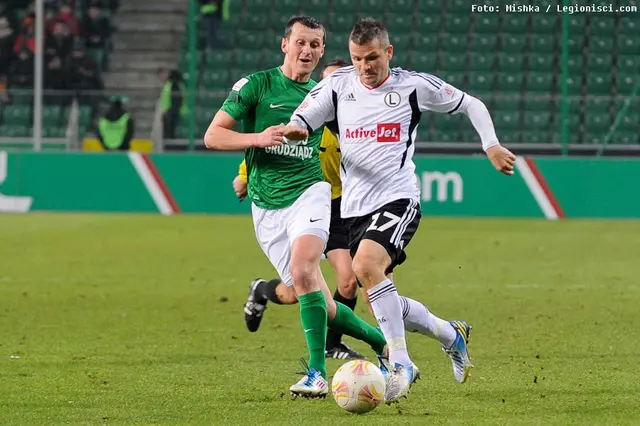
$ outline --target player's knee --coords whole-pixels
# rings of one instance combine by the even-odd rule
[[[351,269],[349,271],[338,274],[338,287],[340,294],[344,297],[348,299],[352,299],[356,297],[358,288],[357,284],[357,280],[355,275]]]
[[[377,276],[380,275],[381,268],[379,264],[376,264],[375,258],[366,254],[356,254],[352,263],[352,268],[355,275],[362,284],[364,286],[368,288],[376,284],[375,281]]]
[[[290,268],[290,272],[294,285],[304,290],[313,290],[316,282],[317,265],[311,262],[299,261],[300,262],[291,263]]]

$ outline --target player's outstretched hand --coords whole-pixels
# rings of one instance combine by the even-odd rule
[[[284,125],[280,124],[280,125],[268,127],[262,132],[257,135],[255,146],[261,148],[282,145],[283,139],[283,133]]]
[[[241,201],[245,199],[247,195],[247,183],[243,181],[240,177],[241,176],[236,176],[232,183],[233,187],[233,189],[236,195]]]
[[[507,149],[500,145],[498,145],[488,149],[486,152],[491,162],[497,170],[507,175],[514,175],[514,167],[516,158],[514,154]]]
[[[286,138],[292,141],[298,141],[307,139],[309,135],[308,130],[299,127],[294,125],[288,125],[283,128],[283,133]]]

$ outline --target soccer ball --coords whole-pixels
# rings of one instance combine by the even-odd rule
[[[383,401],[386,385],[385,379],[380,369],[374,364],[368,361],[362,360],[354,360],[346,363],[339,368],[333,377],[332,382],[332,392],[334,399],[339,406],[349,412],[359,414],[366,413],[373,410]]]

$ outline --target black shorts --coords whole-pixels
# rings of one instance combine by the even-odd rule
[[[354,257],[360,243],[364,239],[372,240],[382,245],[387,251],[391,259],[391,264],[387,270],[387,274],[393,271],[394,267],[403,263],[406,259],[405,249],[417,231],[421,217],[421,212],[419,202],[409,199],[400,199],[388,203],[370,214],[361,217],[349,218],[344,219],[345,225],[348,230],[351,256]]]
[[[341,217],[341,197],[332,200],[331,205],[331,215],[328,240],[326,245],[325,254],[332,250],[339,249],[349,249],[349,238],[346,226],[345,227],[344,221]]]

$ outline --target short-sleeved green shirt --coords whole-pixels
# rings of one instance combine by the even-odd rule
[[[248,194],[251,200],[259,207],[267,209],[280,209],[292,205],[301,194],[312,185],[324,180],[319,159],[319,151],[322,134],[322,127],[311,134],[307,141],[297,146],[284,144],[278,147],[252,148],[246,150],[245,157],[247,166]],[[248,133],[259,133],[271,126],[288,123],[293,113],[316,83],[312,80],[305,83],[296,82],[286,77],[278,67],[252,74],[239,80],[233,87],[221,109],[237,121],[243,120],[243,132]]]

